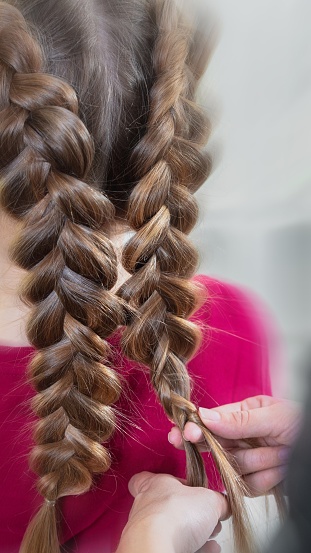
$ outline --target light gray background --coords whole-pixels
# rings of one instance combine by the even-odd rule
[[[311,249],[310,245],[311,223],[310,149],[311,143],[311,43],[310,35],[311,9],[310,0],[201,0],[205,7],[209,6],[217,18],[220,29],[217,46],[200,88],[200,99],[210,111],[214,126],[209,145],[215,157],[215,170],[197,194],[201,210],[200,222],[191,236],[199,248],[201,256],[200,271],[245,285],[257,293],[271,311],[283,342],[284,360],[276,370],[283,372],[282,383],[277,379],[276,392],[295,399],[302,399],[304,375],[311,360],[310,338],[311,332]]]

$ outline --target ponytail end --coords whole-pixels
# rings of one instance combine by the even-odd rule
[[[60,547],[57,528],[57,520],[55,503],[51,502],[45,501],[38,512],[31,521],[27,529],[18,553],[60,553]]]

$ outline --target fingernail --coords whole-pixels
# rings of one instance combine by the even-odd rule
[[[182,433],[183,439],[188,442],[189,440],[185,437],[184,433]]]
[[[202,408],[200,406],[199,411],[200,415],[202,419],[215,421],[219,421],[221,418],[221,416],[219,412],[210,409]]]
[[[174,445],[171,437],[171,432],[169,432],[168,435],[168,441],[173,445]]]
[[[278,453],[279,460],[283,462],[287,462],[290,455],[290,448],[286,447],[285,447],[281,449],[280,449]]]

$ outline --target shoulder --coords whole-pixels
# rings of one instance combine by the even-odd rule
[[[253,292],[231,283],[212,278],[205,275],[196,275],[193,280],[199,283],[205,290],[205,301],[190,319],[202,328],[202,343],[196,355],[189,363],[189,370],[201,378],[207,379],[207,385],[216,403],[224,403],[240,400],[253,395],[271,393],[271,388],[269,372],[268,319],[267,311],[264,305]]]

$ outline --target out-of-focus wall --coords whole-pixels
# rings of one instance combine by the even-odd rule
[[[201,209],[200,223],[191,235],[201,253],[200,271],[245,285],[256,292],[268,306],[275,319],[284,342],[286,375],[283,380],[283,393],[292,398],[302,398],[305,371],[311,362],[311,169],[310,165],[311,131],[311,3],[307,0],[208,0],[204,0],[218,17],[220,32],[217,46],[201,87],[202,102],[209,108],[215,125],[209,147],[218,159],[213,173],[197,195]]]

